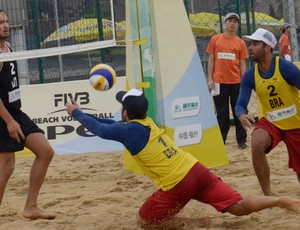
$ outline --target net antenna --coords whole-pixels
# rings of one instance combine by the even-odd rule
[[[18,51],[7,53],[2,53],[0,56],[0,62],[3,62],[15,60],[30,59],[54,56],[72,53],[87,51],[105,48],[111,47],[115,47],[117,43],[116,40],[116,32],[114,16],[113,1],[114,0],[110,0],[111,19],[111,23],[107,23],[106,27],[110,27],[111,34],[111,38],[106,40],[100,41],[96,41],[79,44],[61,46],[48,48],[34,49],[32,50]],[[65,37],[56,39],[56,41],[59,40],[65,39]],[[47,42],[46,38],[42,43]],[[83,28],[78,28],[78,31],[82,29]],[[54,38],[52,41],[55,41]],[[50,41],[52,40],[47,40]]]

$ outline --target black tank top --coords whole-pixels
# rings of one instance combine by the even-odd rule
[[[4,105],[9,112],[20,110],[21,106],[20,94],[19,83],[17,67],[17,62],[15,61],[6,61],[8,62],[3,62],[3,66],[0,72],[0,97],[2,100]],[[9,48],[10,52],[12,52],[13,51]]]

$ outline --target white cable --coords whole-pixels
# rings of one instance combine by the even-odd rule
[[[108,40],[106,41],[99,41],[81,44],[65,46],[61,47],[56,47],[39,49],[23,51],[19,51],[7,53],[2,53],[0,56],[0,62],[10,61],[15,60],[28,59],[45,57],[52,56],[61,55],[69,53],[73,53],[86,51],[116,46],[116,41],[114,40]]]

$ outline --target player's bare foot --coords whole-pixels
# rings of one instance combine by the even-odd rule
[[[23,213],[23,217],[27,219],[33,220],[42,219],[46,219],[48,220],[55,219],[56,215],[49,213],[46,212],[42,210],[37,207],[33,207],[33,208],[24,209]]]
[[[285,208],[285,209],[299,213],[300,213],[300,201],[299,199],[295,199],[290,197],[283,197],[279,198],[279,203],[280,207]]]

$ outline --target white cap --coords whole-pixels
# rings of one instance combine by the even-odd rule
[[[240,19],[238,14],[234,13],[227,13],[224,20],[225,21],[230,18],[236,18],[238,21]]]
[[[261,41],[268,45],[269,45],[274,49],[277,43],[277,41],[274,35],[274,34],[267,30],[262,28],[258,28],[253,34],[249,36],[242,36],[242,38],[246,41],[250,41],[254,40],[257,41]]]
[[[290,23],[284,23],[281,29],[281,32],[284,28],[285,29],[292,26]]]
[[[135,96],[137,97],[142,95],[143,93],[143,92],[134,88],[132,89],[131,89],[122,96],[122,101],[121,99],[122,103],[128,96]]]

